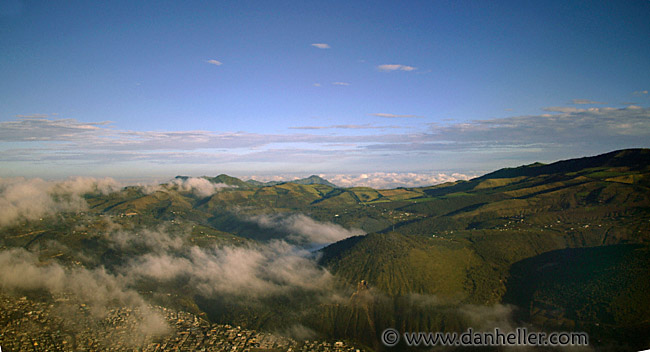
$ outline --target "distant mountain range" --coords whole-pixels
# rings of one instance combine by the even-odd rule
[[[92,219],[109,219],[127,229],[156,228],[162,224],[175,231],[191,231],[187,244],[204,247],[229,246],[248,248],[251,244],[279,239],[300,245],[326,235],[339,240],[318,251],[318,264],[332,274],[340,290],[351,297],[348,302],[315,304],[299,294],[287,300],[251,307],[225,300],[200,298],[190,287],[146,285],[147,290],[169,290],[157,293],[165,302],[221,322],[237,322],[250,328],[273,329],[298,323],[331,338],[351,338],[381,350],[377,337],[385,327],[395,327],[403,331],[457,331],[480,324],[469,318],[468,311],[499,309],[515,324],[550,331],[588,331],[595,347],[605,349],[623,346],[627,349],[650,348],[650,237],[650,149],[628,149],[590,157],[497,170],[477,178],[424,187],[406,187],[382,190],[365,187],[341,188],[317,176],[286,182],[244,181],[224,174],[205,178],[212,185],[230,185],[194,191],[190,177],[178,176],[175,181],[155,188],[128,187],[114,193],[85,195],[89,208],[83,215],[63,213],[47,221],[28,222],[3,232],[4,247],[45,248],[56,240],[72,250],[61,255],[55,249],[50,255],[77,265],[102,266],[111,271],[141,252],[139,247],[117,252],[103,235],[108,225]],[[294,312],[298,300],[305,311]]]
[[[237,178],[223,174],[221,174],[215,177],[210,177],[204,176],[204,178],[214,183],[221,183],[242,188],[249,188],[250,186],[257,187],[281,185],[287,183],[291,183],[305,185],[313,185],[315,184],[326,185],[333,188],[339,187],[323,178],[316,175],[312,175],[305,178],[288,181],[273,181],[263,182],[251,179],[246,181],[243,181]],[[190,178],[189,176],[175,176],[176,179],[186,180]]]
[[[305,178],[288,181],[274,181],[262,182],[254,180],[247,180],[246,182],[252,185],[257,186],[271,186],[278,185],[286,183],[292,183],[306,185],[310,185],[317,184],[326,185],[337,189],[337,186],[323,178],[316,175],[312,175],[306,178]]]

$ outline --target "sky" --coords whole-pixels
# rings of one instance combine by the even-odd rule
[[[302,177],[317,173],[346,184],[389,185],[434,183],[475,176],[504,167],[593,155],[624,148],[650,146],[650,1],[114,1],[106,2],[1,0],[0,5],[0,177],[65,178],[71,176],[108,176],[124,180],[165,179],[181,174],[195,176],[225,174],[262,179]]]

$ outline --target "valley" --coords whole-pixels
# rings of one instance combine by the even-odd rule
[[[166,309],[195,317],[206,324],[230,325],[292,339],[283,346],[305,344],[297,341],[323,341],[333,349],[337,340],[361,350],[389,350],[379,342],[379,334],[389,326],[402,331],[439,331],[460,332],[470,327],[484,330],[524,326],[543,331],[586,331],[598,350],[650,348],[650,231],[650,149],[627,149],[591,157],[502,169],[470,180],[420,187],[381,190],[364,187],[341,188],[317,176],[289,182],[244,181],[224,174],[212,177],[179,176],[161,185],[102,188],[97,185],[78,193],[55,185],[44,193],[51,203],[46,210],[17,205],[6,211],[0,233],[0,289],[9,301],[27,297],[35,302],[52,302],[53,315],[68,317],[70,304],[59,304],[57,299],[87,305],[98,321],[120,309]],[[142,346],[164,340],[166,332],[142,335]],[[0,344],[5,351],[11,350],[10,334],[0,335]],[[2,191],[8,193],[13,185],[5,185]],[[14,318],[8,316],[3,323],[10,324]]]

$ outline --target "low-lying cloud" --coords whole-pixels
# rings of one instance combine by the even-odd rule
[[[84,177],[76,177],[61,181],[47,181],[37,178],[29,179],[21,178],[0,178],[0,227],[15,224],[20,221],[29,220],[34,220],[60,212],[79,211],[86,209],[88,205],[83,197],[84,194],[95,193],[107,194],[119,190],[121,186],[114,180],[110,178],[99,179]]]
[[[172,181],[170,185],[178,187],[178,190],[184,192],[190,192],[198,196],[206,197],[218,192],[220,190],[224,188],[231,188],[232,186],[222,183],[215,183],[203,178],[188,177],[190,178],[177,178]]]
[[[317,175],[340,187],[346,188],[353,187],[369,187],[377,189],[387,189],[401,187],[418,187],[429,186],[447,182],[454,182],[460,180],[468,180],[479,175],[469,175],[460,173],[420,172],[367,172],[369,173],[351,174],[320,174]],[[253,179],[262,182],[276,181],[279,182],[289,182],[305,177],[306,175],[300,176],[274,175],[272,176],[243,176],[242,179]]]
[[[56,262],[43,263],[39,260],[37,255],[20,248],[16,248],[0,252],[0,286],[3,291],[10,292],[16,291],[20,292],[37,290],[47,292],[55,298],[64,298],[58,302],[70,302],[70,304],[85,304],[94,318],[100,319],[106,316],[111,308],[119,308],[124,307],[137,308],[141,315],[138,327],[143,333],[156,335],[166,333],[169,329],[161,316],[150,308],[141,296],[134,289],[128,288],[122,278],[109,273],[102,267],[90,269],[80,267],[68,268]],[[74,311],[61,306],[64,311]]]
[[[280,297],[295,299],[295,295],[311,297],[307,303],[326,302],[341,298],[333,287],[333,277],[328,270],[318,265],[311,252],[283,241],[274,241],[264,244],[250,242],[245,245],[235,246],[231,245],[198,247],[187,240],[192,232],[189,228],[175,233],[162,227],[157,229],[126,230],[115,223],[109,231],[101,236],[100,240],[118,253],[130,253],[109,268],[100,265],[98,257],[91,260],[93,267],[69,266],[59,263],[57,259],[41,261],[38,254],[40,247],[35,247],[35,253],[21,248],[0,251],[0,288],[3,292],[22,294],[28,291],[48,292],[56,300],[58,314],[65,319],[76,319],[80,304],[87,306],[96,322],[103,319],[115,308],[131,308],[137,314],[138,329],[146,336],[163,334],[169,331],[164,319],[152,308],[151,303],[139,293],[143,286],[155,293],[168,293],[179,285],[191,290],[190,296],[198,295],[208,299],[225,300],[239,307],[259,307],[265,299]],[[72,256],[87,256],[60,243],[52,241],[42,248],[46,250],[56,249]]]
[[[179,251],[183,246],[190,230],[175,232],[168,232],[164,225],[156,229],[151,229],[145,228],[137,231],[136,233],[122,229],[120,225],[111,222],[112,230],[108,232],[103,236],[109,243],[111,247],[121,251],[131,249],[135,247],[140,248],[148,252],[157,253],[164,253],[170,251]]]
[[[470,326],[479,331],[488,331],[497,327],[503,331],[514,331],[517,325],[514,323],[513,314],[515,307],[511,305],[497,304],[489,306],[467,304],[460,307],[460,311],[469,321]]]
[[[222,247],[208,248],[190,247],[181,254],[162,253],[158,254],[149,253],[138,258],[122,269],[125,275],[133,279],[146,278],[164,281],[182,279],[187,280],[189,286],[196,288],[201,295],[208,298],[217,295],[224,295],[234,298],[256,299],[278,295],[286,295],[296,290],[319,292],[328,290],[332,274],[318,266],[310,257],[310,253],[281,241],[276,241],[268,244],[243,247]]]
[[[399,187],[417,187],[428,186],[448,182],[452,182],[460,180],[467,180],[473,177],[469,175],[457,173],[450,174],[438,173],[397,173],[375,172],[354,175],[344,174],[324,175],[329,181],[341,187],[371,187],[377,189],[387,189]]]
[[[323,244],[336,242],[354,236],[363,235],[366,233],[359,229],[347,229],[337,224],[317,221],[302,214],[297,214],[287,215],[278,214],[274,215],[260,215],[249,218],[263,228],[275,229],[289,233],[288,239],[301,243]]]

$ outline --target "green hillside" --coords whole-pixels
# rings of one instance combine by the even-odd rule
[[[336,300],[325,299],[326,294],[308,290],[286,290],[285,295],[267,297],[253,303],[222,296],[201,296],[189,278],[182,277],[173,282],[137,281],[137,289],[155,303],[193,312],[213,321],[238,324],[255,329],[280,330],[299,324],[329,338],[354,339],[379,350],[378,335],[389,326],[405,331],[459,331],[476,324],[466,312],[477,310],[516,312],[505,318],[512,326],[524,325],[549,331],[583,329],[589,332],[595,345],[603,347],[624,343],[648,348],[648,341],[633,336],[650,336],[648,317],[650,250],[650,149],[631,149],[590,157],[499,170],[474,179],[431,186],[379,190],[366,187],[339,188],[317,176],[290,182],[246,182],[224,174],[194,183],[209,186],[199,192],[189,188],[193,183],[187,176],[156,187],[127,187],[109,194],[93,193],[84,196],[88,207],[77,211],[62,211],[38,220],[25,221],[0,229],[0,245],[3,249],[19,247],[36,252],[43,262],[57,262],[70,267],[99,268],[118,275],[124,263],[149,254],[150,244],[135,237],[121,239],[131,244],[117,248],[111,236],[134,236],[143,231],[163,232],[172,236],[164,242],[166,254],[188,260],[187,248],[218,249],[247,248],[280,240],[299,246],[306,240],[295,238],[298,232],[322,231],[343,237],[364,232],[368,235],[351,237],[329,245],[317,252],[319,268],[332,275]],[[293,265],[292,270],[304,269],[302,265]]]
[[[646,320],[650,285],[649,267],[650,219],[650,154],[648,150],[626,150],[589,158],[564,161],[547,165],[539,164],[501,170],[472,180],[421,189],[424,195],[401,203],[390,201],[381,207],[416,215],[410,219],[400,221],[380,233],[349,239],[324,248],[321,263],[351,284],[365,279],[372,288],[392,297],[393,305],[411,293],[430,295],[441,303],[457,305],[443,316],[458,322],[456,312],[465,304],[515,303],[525,313],[515,317],[536,328],[550,331],[589,330],[597,345],[610,346],[631,342],[637,349],[650,343],[637,337],[650,335],[650,326]],[[440,331],[445,325],[441,320],[425,320],[423,330]],[[536,267],[551,267],[541,278]],[[417,321],[423,318],[415,314],[408,317]]]

